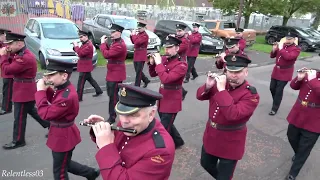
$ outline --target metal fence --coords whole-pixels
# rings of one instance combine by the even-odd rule
[[[83,3],[69,3],[69,0],[58,0],[60,1],[52,0],[1,0],[0,5],[0,28],[6,28],[19,33],[23,33],[23,29],[28,19],[34,17],[60,17],[69,19],[78,24],[81,29],[82,23],[86,18],[91,18],[97,14],[109,14],[124,15],[133,17],[137,17],[137,14],[143,12],[143,18],[148,24],[148,28],[152,30],[158,20],[167,19],[172,20],[174,19],[195,21],[199,20],[199,17],[205,19],[219,19],[230,20],[236,22],[236,16],[223,16],[219,9],[204,7],[183,7],[179,6],[161,9],[157,6],[151,5],[143,5],[131,4],[121,5],[114,3],[87,2]],[[269,17],[253,14],[250,18],[248,28],[257,30],[258,31],[266,31],[273,25],[282,25],[282,17]],[[293,26],[306,27],[310,26],[310,19],[305,19],[291,18],[287,25]],[[242,19],[240,27],[244,27],[244,19]]]

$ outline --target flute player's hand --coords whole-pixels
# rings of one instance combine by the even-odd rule
[[[111,130],[111,125],[107,122],[99,122],[92,126],[92,128],[96,138],[96,143],[99,149],[103,148],[103,147],[108,145],[114,142],[114,134]]]
[[[98,115],[91,115],[86,119],[84,119],[85,124],[86,123],[95,124],[96,123],[105,121],[103,117]]]

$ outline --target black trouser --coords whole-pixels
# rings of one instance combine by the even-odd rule
[[[31,115],[43,128],[47,128],[50,127],[50,122],[48,121],[42,120],[38,114],[36,109],[35,106],[35,101],[32,101],[28,102],[14,102],[14,123],[13,138],[13,142],[25,142],[25,134],[27,119],[27,114]]]
[[[138,62],[134,62],[134,68],[136,73],[135,82],[135,86],[139,86],[140,88],[141,80],[145,83],[149,81],[149,80],[145,75],[143,72],[143,70],[145,62],[143,61],[138,61],[140,62],[136,61]]]
[[[201,158],[200,162],[202,167],[213,177],[217,180],[230,180],[233,176],[234,171],[237,163],[237,160],[231,160],[222,158],[206,153],[206,152],[203,146],[202,147]],[[219,159],[219,163],[218,161]]]
[[[115,106],[117,103],[119,99],[118,94],[119,89],[118,84],[122,82],[113,82],[107,81],[106,85],[107,87],[107,93],[109,97],[109,119],[107,119],[113,123],[114,121],[115,123],[116,115],[117,117],[115,110]]]
[[[13,78],[3,78],[3,83],[2,92],[3,96],[2,103],[2,110],[8,112],[12,111],[12,94],[13,82]]]
[[[288,139],[291,146],[295,154],[295,157],[292,165],[289,174],[295,177],[298,175],[301,169],[305,163],[319,137],[319,133],[310,132],[310,131],[295,127],[294,125],[290,124],[289,124],[287,132]]]
[[[190,71],[191,73],[194,78],[198,76],[197,71],[196,73],[196,68],[194,67],[195,63],[197,57],[187,57],[188,69],[186,75],[185,79],[186,78],[188,81],[190,78]]]
[[[273,100],[273,104],[272,109],[273,111],[277,112],[280,106],[283,96],[283,92],[285,87],[288,82],[289,81],[282,81],[271,78],[270,87],[270,91],[272,95]]]
[[[67,152],[56,152],[52,151],[53,162],[53,166],[54,180],[69,180],[68,173],[69,172],[73,174],[88,178],[92,178],[95,177],[95,169],[84,165],[80,164],[77,162],[71,160],[73,151],[75,149],[73,149]]]
[[[182,138],[180,134],[176,128],[173,123],[174,123],[177,113],[164,113],[158,112],[162,124],[169,133],[173,139],[174,142],[176,147],[178,147],[184,144],[184,140]]]
[[[79,72],[79,75],[77,87],[77,92],[79,100],[82,100],[84,87],[86,81],[88,81],[94,88],[96,92],[96,94],[101,94],[102,92],[101,88],[99,86],[95,80],[93,78],[91,72]]]

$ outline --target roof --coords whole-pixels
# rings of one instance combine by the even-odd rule
[[[117,15],[103,14],[97,14],[97,16],[106,17],[110,17],[116,19],[134,19],[136,18],[122,15]]]
[[[47,22],[54,23],[73,23],[73,22],[67,19],[61,18],[45,17],[40,17],[36,18],[31,18],[29,19],[33,19],[39,22],[40,23],[49,23]]]

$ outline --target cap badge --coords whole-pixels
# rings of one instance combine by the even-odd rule
[[[110,30],[112,28],[112,24],[111,24],[107,26]]]
[[[232,61],[236,61],[236,57],[234,55],[231,60]]]
[[[169,40],[169,36],[168,37],[167,35],[166,40]]]
[[[228,42],[231,42],[231,39],[228,39]]]
[[[121,95],[121,96],[125,97],[127,95],[126,90],[127,89],[123,88],[120,93]]]
[[[46,61],[46,65],[49,65],[49,60],[47,59]]]

